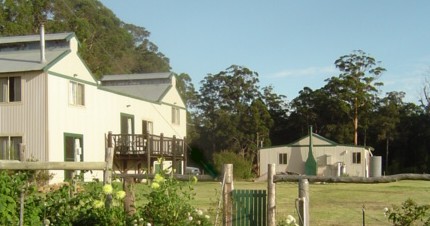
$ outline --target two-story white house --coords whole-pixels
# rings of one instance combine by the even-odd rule
[[[78,54],[78,41],[75,33],[41,34],[39,35],[0,37],[0,160],[31,159],[44,162],[77,161],[99,162],[104,160],[106,144],[106,134],[110,131],[117,135],[116,140],[117,144],[128,144],[128,151],[137,151],[142,154],[149,143],[149,135],[142,138],[131,136],[121,138],[120,134],[156,134],[163,142],[175,136],[175,141],[184,141],[186,134],[186,107],[176,88],[176,77],[170,73],[160,73],[129,75],[114,75],[104,76],[101,82],[95,80],[85,63]],[[61,181],[71,175],[62,171],[51,171],[55,174],[54,181]],[[185,153],[177,153],[177,159],[180,164],[179,170],[184,168]],[[102,177],[102,172],[85,173],[85,178]],[[20,143],[25,145],[24,156],[20,156],[18,149]],[[174,146],[171,141],[163,146]],[[122,167],[128,171],[134,167]],[[150,165],[153,160],[144,160]],[[183,142],[179,145],[184,148]],[[121,164],[115,164],[121,168]]]

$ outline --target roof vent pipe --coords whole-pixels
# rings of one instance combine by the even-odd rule
[[[45,50],[45,37],[44,24],[42,23],[40,27],[40,62],[41,64],[46,63]]]

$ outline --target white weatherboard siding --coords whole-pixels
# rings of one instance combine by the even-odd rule
[[[84,161],[104,161],[105,145],[105,135],[108,131],[112,131],[115,135],[121,133],[120,122],[121,113],[134,116],[134,126],[136,134],[142,134],[142,120],[152,121],[154,125],[154,134],[164,133],[164,136],[169,137],[175,136],[181,140],[186,134],[186,127],[178,125],[171,125],[171,106],[147,102],[98,89],[95,85],[85,84],[85,106],[74,106],[69,104],[68,100],[68,87],[70,80],[63,77],[55,76],[49,76],[49,82],[50,86],[49,93],[49,117],[50,157],[50,161],[64,161],[64,133],[78,134],[83,136],[83,145]],[[181,111],[181,123],[186,123],[185,118],[186,114],[184,108]],[[59,171],[55,179],[62,180],[63,172]],[[87,175],[87,178],[94,176],[100,177],[102,172],[98,172],[97,175]]]
[[[46,74],[39,72],[20,72],[22,73],[4,74],[0,75],[1,76],[21,76],[21,102],[4,103],[0,103],[0,136],[21,136],[26,147],[25,155],[25,159],[31,159],[41,161],[45,161],[48,159],[46,149],[47,148],[46,127],[47,120],[46,113],[46,97],[45,93],[46,81]]]

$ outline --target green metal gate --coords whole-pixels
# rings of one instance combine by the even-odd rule
[[[267,226],[267,199],[266,190],[232,190],[233,208],[233,217],[232,215],[233,226]]]

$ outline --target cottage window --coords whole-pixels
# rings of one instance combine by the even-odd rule
[[[281,164],[287,164],[287,153],[280,153],[278,157],[278,163]]]
[[[84,85],[73,81],[70,81],[69,86],[69,104],[73,105],[77,105],[84,106],[85,104],[85,92]]]
[[[172,124],[180,125],[178,124],[180,124],[180,109],[176,107],[172,107]]]
[[[20,75],[15,77],[4,77],[0,78],[0,102],[17,102],[21,101],[21,79]]]
[[[0,138],[0,159],[3,160],[20,160],[19,148],[19,144],[23,143],[22,142],[22,137],[16,136],[3,136],[1,137]]]
[[[353,152],[353,164],[361,164],[361,153],[359,152]]]

